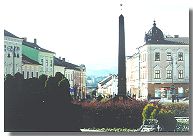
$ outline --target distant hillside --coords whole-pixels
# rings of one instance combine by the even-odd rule
[[[93,70],[87,70],[87,76],[96,76],[97,77],[102,76],[106,76],[110,74],[117,74],[117,69],[115,68],[111,68],[113,69],[107,69]]]

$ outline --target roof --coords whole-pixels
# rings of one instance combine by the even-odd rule
[[[23,54],[22,55],[22,63],[25,64],[29,64],[42,65],[40,63],[36,61],[29,58]]]
[[[182,37],[174,38],[176,37],[172,38],[165,38],[166,41],[173,42],[174,44],[177,43],[175,44],[189,45],[189,37]]]
[[[58,66],[62,66],[68,69],[70,69],[79,70],[80,72],[80,67],[79,69],[80,66],[67,62],[58,58],[54,57],[54,65]]]
[[[153,26],[150,30],[149,30],[147,34],[145,34],[145,40],[146,44],[162,44],[177,45],[175,44],[180,45],[189,45],[189,38],[187,37],[180,37],[177,35],[174,37],[164,37],[163,33],[156,25],[155,20]]]
[[[4,36],[6,36],[14,38],[20,38],[11,33],[6,30],[4,30]]]
[[[102,86],[110,81],[113,77],[114,76],[116,75],[110,75],[104,79],[98,83],[102,85],[100,86]]]
[[[43,52],[54,53],[54,52],[47,50],[43,48],[42,48],[35,43],[28,42],[24,40],[23,40],[22,44],[32,48],[34,48],[38,50]]]
[[[145,39],[146,43],[148,43],[152,44],[153,42],[153,44],[161,42],[164,40],[164,36],[162,31],[157,27],[155,22],[154,20],[153,27],[147,32],[149,33],[145,34]]]

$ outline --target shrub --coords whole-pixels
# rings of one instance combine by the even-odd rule
[[[177,124],[176,118],[175,120],[174,115],[171,111],[164,110],[162,109],[158,114],[158,119],[159,123],[163,126],[165,132],[166,131],[172,131],[172,133],[175,129]]]
[[[185,117],[189,116],[189,104],[185,103],[165,103],[167,104],[162,104],[162,107],[160,108],[167,110],[169,110],[173,112],[174,116],[180,117],[184,117],[185,115]]]
[[[147,103],[146,102],[138,101],[134,100],[134,101],[127,100],[123,101],[114,101],[108,100],[110,101],[103,102],[99,101],[87,102],[76,102],[74,103],[79,104],[82,106],[83,110],[83,123],[82,127],[85,128],[139,128],[142,123],[142,117],[141,115],[144,107]]]

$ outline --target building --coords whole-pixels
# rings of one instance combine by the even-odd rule
[[[24,55],[22,55],[22,72],[24,79],[32,78],[34,77],[38,78],[40,74],[40,69],[42,65],[38,62],[31,59]]]
[[[29,58],[35,61],[36,61],[41,64],[40,71],[39,75],[46,74],[44,75],[53,76],[54,74],[54,57],[55,53],[53,52],[40,47],[37,43],[37,39],[34,39],[34,40],[33,44],[32,42],[28,42],[27,39],[28,38],[24,38],[23,42],[22,43],[22,54],[23,54]]]
[[[18,72],[21,73],[22,69],[22,43],[23,39],[20,38],[11,33],[6,30],[4,30],[4,75],[5,77],[8,73],[9,74],[13,75]]]
[[[148,96],[155,97],[164,97],[171,98],[172,94],[182,97],[184,96],[186,91],[189,90],[189,37],[180,37],[176,34],[174,37],[170,36],[164,36],[163,32],[157,27],[154,20],[153,26],[148,32],[145,36],[145,45],[138,47],[138,52],[131,56],[127,56],[127,90],[132,94],[136,94],[137,98],[141,97],[146,99]]]
[[[106,97],[111,97],[111,96],[113,97],[118,94],[118,76],[116,75],[109,74],[111,75],[108,76],[104,79],[98,83],[98,88],[97,92],[99,96],[101,94]]]
[[[79,66],[65,61],[65,58],[58,58],[54,57],[54,73],[59,72],[61,72],[69,81],[71,90],[71,94],[75,95],[76,96],[80,96],[78,97],[82,99],[86,98],[86,68],[83,64]]]

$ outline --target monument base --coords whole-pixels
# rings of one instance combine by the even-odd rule
[[[128,101],[126,100],[131,101],[136,100],[132,98],[133,97],[122,95],[117,95],[113,98],[111,99],[114,101]]]

